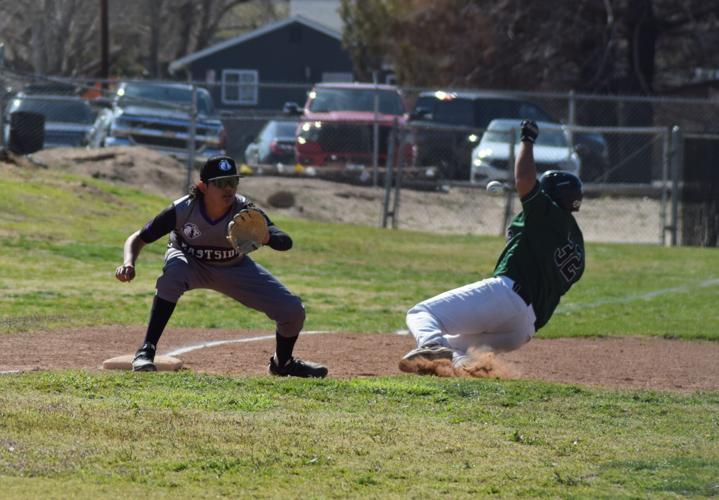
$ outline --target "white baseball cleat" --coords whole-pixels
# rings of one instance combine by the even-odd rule
[[[403,356],[402,360],[407,361],[413,361],[420,358],[430,360],[438,360],[443,359],[452,360],[454,352],[452,349],[438,344],[426,344],[428,345],[421,346],[410,351]]]

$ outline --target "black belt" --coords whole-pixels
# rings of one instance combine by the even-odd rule
[[[531,299],[526,293],[520,284],[516,282],[514,282],[512,287],[513,291],[519,295],[527,305],[531,305]]]

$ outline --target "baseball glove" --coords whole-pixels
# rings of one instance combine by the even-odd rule
[[[258,209],[252,208],[248,208],[242,210],[233,216],[227,227],[227,239],[238,252],[242,254],[246,254],[260,248],[266,236],[268,229],[267,222],[264,216]]]

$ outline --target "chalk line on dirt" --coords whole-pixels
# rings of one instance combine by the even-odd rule
[[[238,343],[245,343],[275,339],[275,335],[265,335],[263,336],[249,337],[236,339],[213,341],[185,346],[165,353],[166,356],[178,356],[178,355],[197,350],[222,345]],[[328,333],[330,332],[314,331],[310,331],[306,332],[302,332],[302,335],[313,335],[323,333]]]
[[[249,337],[236,339],[213,341],[187,346],[175,349],[164,354],[167,356],[176,356],[200,349],[222,345],[238,343],[245,343],[275,339],[275,335],[262,335],[264,336]],[[330,331],[303,331],[300,335],[315,335],[337,333]],[[398,335],[406,335],[405,330],[399,330],[395,333]]]

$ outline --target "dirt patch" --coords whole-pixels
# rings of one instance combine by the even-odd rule
[[[495,371],[485,371],[484,375],[506,378],[549,381],[581,385],[628,389],[650,389],[686,392],[719,390],[719,342],[690,342],[653,338],[627,337],[591,339],[535,339],[515,352],[497,355],[493,360]],[[40,370],[76,369],[98,370],[104,359],[134,352],[143,337],[144,328],[104,327],[91,329],[69,330],[2,335],[3,348],[0,352],[0,372]],[[268,332],[171,328],[163,335],[158,352],[165,355],[179,349],[213,342],[230,341],[173,355],[183,360],[186,369],[196,372],[233,376],[265,375],[267,363],[274,350],[274,333]],[[411,336],[392,334],[339,333],[302,334],[296,346],[296,356],[327,364],[332,378],[399,375],[398,360],[415,345]]]
[[[184,191],[187,179],[187,168],[185,164],[173,158],[143,147],[112,147],[96,149],[70,148],[56,148],[43,150],[30,156],[30,161],[37,166],[76,173],[114,182],[126,184],[150,192],[173,198],[179,197]],[[199,175],[193,170],[193,176]]]
[[[312,220],[374,226],[380,226],[385,193],[382,187],[333,182],[312,177],[287,177],[250,175],[241,180],[239,191],[273,215],[283,215]],[[31,156],[33,162],[46,167],[78,173],[129,185],[167,197],[168,201],[184,195],[187,181],[187,167],[185,163],[142,147],[115,147],[96,149],[62,148],[43,150]],[[439,191],[402,190],[396,216],[398,228],[447,234],[499,235],[504,231],[505,196],[492,196],[482,189],[463,187],[450,187]],[[649,243],[659,243],[660,213],[659,201],[651,198],[622,198],[600,197],[586,200],[577,218],[587,241]],[[197,180],[200,171],[193,169],[192,182]],[[514,197],[514,208],[518,209],[519,201]],[[283,203],[275,202],[281,196]]]

